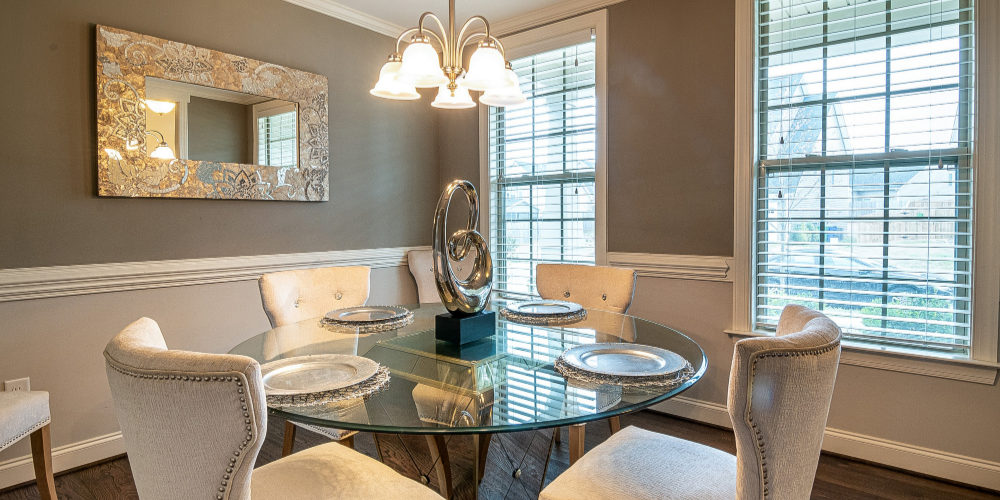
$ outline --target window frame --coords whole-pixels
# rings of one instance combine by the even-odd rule
[[[607,10],[594,12],[500,38],[509,61],[573,45],[581,37],[581,33],[591,33],[595,35],[596,154],[595,175],[595,265],[607,266],[607,70]],[[479,105],[480,208],[479,232],[489,241],[491,232],[490,221],[490,212],[492,193],[490,188],[489,159],[489,106]]]
[[[975,134],[973,142],[973,215],[971,347],[969,357],[951,357],[906,353],[888,346],[880,347],[845,345],[844,363],[964,380],[947,367],[950,363],[992,369],[991,383],[996,373],[1000,333],[1000,246],[991,243],[1000,240],[1000,103],[1000,3],[980,0],[975,3]],[[734,175],[734,256],[733,323],[727,333],[737,338],[752,336],[768,336],[772,333],[753,331],[756,257],[754,244],[757,179],[756,168],[759,135],[757,102],[758,88],[756,0],[737,0],[735,8],[736,24]],[[873,363],[872,354],[885,354]]]

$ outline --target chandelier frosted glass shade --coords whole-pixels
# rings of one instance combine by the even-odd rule
[[[448,84],[440,86],[437,96],[432,103],[433,107],[445,109],[463,109],[475,107],[476,105],[472,99],[468,89],[462,85],[458,85],[454,91],[448,89]]]
[[[483,91],[513,86],[515,84],[508,76],[506,70],[506,63],[502,54],[495,46],[481,42],[478,48],[471,57],[468,70],[463,85],[472,90]]]
[[[399,82],[417,87],[436,87],[448,83],[449,79],[444,73],[440,65],[438,53],[429,42],[415,40],[403,51],[402,62],[395,80]]]
[[[515,83],[513,86],[488,90],[480,97],[479,101],[484,104],[496,107],[518,107],[527,103],[527,99],[520,90],[518,77],[513,70],[507,69],[508,78]]]
[[[385,63],[380,71],[379,78],[374,88],[370,90],[371,94],[378,97],[395,100],[415,100],[420,98],[420,94],[416,90],[414,86],[396,80],[401,64],[399,61],[390,61]]]

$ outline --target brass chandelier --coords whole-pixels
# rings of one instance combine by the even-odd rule
[[[455,0],[449,0],[448,31],[434,13],[426,12],[420,16],[418,26],[404,31],[396,40],[396,52],[390,55],[380,72],[378,81],[370,93],[375,96],[395,100],[415,100],[421,97],[416,88],[438,87],[438,94],[431,106],[446,109],[459,109],[476,107],[469,90],[483,91],[480,102],[494,107],[518,106],[528,102],[520,90],[518,79],[505,57],[503,44],[490,33],[490,25],[483,16],[476,15],[467,20],[456,37],[455,24]],[[470,59],[468,72],[462,65],[465,45],[481,38]],[[485,25],[485,32],[466,33],[475,20]],[[426,18],[433,18],[441,32],[423,26]],[[405,50],[400,54],[400,45],[409,34],[410,38]],[[431,42],[433,37],[441,51],[441,58]]]

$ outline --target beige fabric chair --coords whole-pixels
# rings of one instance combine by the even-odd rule
[[[107,345],[105,352],[108,378],[138,494],[144,500],[187,500],[191,499],[244,500],[254,500],[366,499],[441,500],[438,495],[416,482],[401,476],[380,463],[345,447],[332,443],[318,446],[253,470],[255,460],[266,435],[267,416],[259,363],[245,356],[208,354],[168,350],[157,324],[148,318],[142,318],[126,328]]]
[[[288,271],[265,274],[258,281],[264,310],[273,329],[324,315],[333,310],[364,305],[370,294],[370,267],[335,267]],[[356,432],[294,423],[286,421],[283,444],[282,457],[287,456],[293,452],[296,426],[321,434],[353,448],[353,438]]]
[[[575,302],[589,310],[594,309],[623,314],[627,314],[633,299],[636,280],[636,274],[632,269],[568,264],[538,264],[536,268],[536,286],[539,296],[547,300],[558,300]],[[583,425],[569,427],[570,439],[570,458],[571,464],[576,462],[583,454],[584,429]],[[612,434],[620,430],[620,418],[616,416],[608,419]],[[626,322],[622,330],[623,336],[630,334],[634,339],[634,325]],[[555,429],[554,439],[561,443],[561,429]],[[621,339],[598,339],[603,342],[620,342]],[[625,326],[633,326],[632,333],[626,330]]]
[[[804,500],[810,497],[839,363],[841,334],[837,325],[821,313],[791,304],[782,313],[775,337],[744,339],[736,344],[729,384],[728,408],[734,426],[737,448],[737,457],[710,447],[631,427],[619,432],[585,456],[543,490],[540,500],[589,500],[627,498],[639,500],[766,500]]]
[[[635,273],[632,269],[568,264],[538,264],[536,268],[536,286],[539,296],[547,300],[559,300],[575,302],[587,309],[595,309],[626,314],[631,306],[636,280]]]
[[[418,298],[420,304],[431,303],[440,303],[441,300],[435,284],[433,268],[433,259],[431,250],[411,250],[407,252],[407,258],[408,268],[415,281],[417,286]]]
[[[37,486],[42,500],[55,500],[56,496],[52,466],[50,434],[50,421],[49,396],[47,392],[39,391],[27,391],[23,392],[0,392],[0,452],[27,436],[30,440]]]

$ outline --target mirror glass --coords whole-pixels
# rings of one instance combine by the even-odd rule
[[[227,90],[145,76],[145,88],[146,148],[151,157],[163,159],[178,159],[284,167],[296,167],[298,162],[297,103]]]

